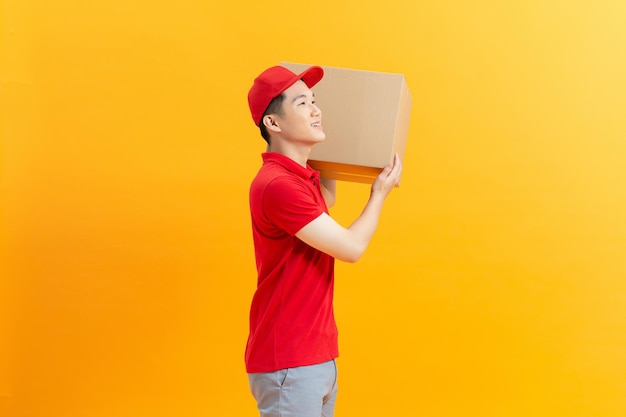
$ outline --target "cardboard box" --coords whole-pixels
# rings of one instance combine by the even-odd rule
[[[323,177],[355,182],[372,183],[385,165],[392,161],[396,151],[403,162],[406,145],[412,100],[404,75],[398,74],[366,71],[323,66],[325,73],[324,78],[312,89],[315,95],[315,99],[322,112],[322,122],[326,137],[325,141],[314,146],[308,163],[320,172]],[[297,74],[311,65],[285,62],[280,63]]]

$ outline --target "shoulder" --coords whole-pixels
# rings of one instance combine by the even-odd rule
[[[261,168],[254,179],[251,185],[251,190],[256,190],[277,195],[288,194],[292,192],[302,191],[306,191],[307,187],[304,179],[297,175],[279,166],[273,165],[267,165]]]
[[[278,175],[268,180],[263,188],[264,199],[272,205],[293,203],[297,201],[306,200],[314,200],[312,192],[302,179],[295,175]]]

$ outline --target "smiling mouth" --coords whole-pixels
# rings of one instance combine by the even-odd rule
[[[312,123],[311,126],[315,128],[321,127],[321,122],[315,122],[317,123]]]

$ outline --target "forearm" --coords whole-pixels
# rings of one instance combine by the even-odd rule
[[[373,192],[359,217],[347,228],[341,226],[328,215],[324,213],[301,229],[296,235],[302,241],[339,260],[347,262],[355,262],[361,258],[374,234],[381,214],[385,196]]]
[[[358,260],[365,251],[371,240],[374,234],[379,222],[385,200],[385,196],[375,193],[371,196],[359,217],[347,228],[351,236],[351,241],[354,253],[353,252],[354,261]]]
[[[361,215],[350,225],[348,229],[357,245],[358,257],[362,255],[370,241],[378,225],[379,220],[386,198],[393,188],[399,181],[402,165],[398,155],[396,154],[393,162],[385,166],[372,185],[369,199]]]
[[[378,224],[385,200],[389,193],[398,182],[401,171],[401,162],[396,154],[393,164],[387,165],[373,183],[368,201],[358,218],[347,228],[340,225],[327,214],[323,213],[300,230],[296,235],[299,239],[323,252],[340,260],[348,262],[355,262],[362,256],[373,236]]]

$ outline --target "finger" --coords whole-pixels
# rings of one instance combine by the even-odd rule
[[[399,184],[403,166],[402,167],[402,162],[398,154],[396,152],[395,159],[394,173],[395,175],[395,183],[394,185],[399,188]]]
[[[385,176],[387,176],[391,173],[393,169],[393,165],[390,163],[386,165],[385,166],[381,172],[381,174],[385,174]]]
[[[391,161],[385,166],[388,167],[389,167],[392,172],[394,170],[396,166],[398,161],[397,155],[396,153],[392,161]]]
[[[401,172],[402,168],[402,163],[398,155],[399,154],[396,154],[394,159],[394,163],[393,168],[394,172]]]

